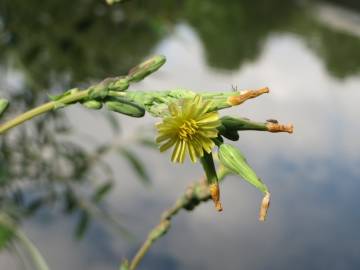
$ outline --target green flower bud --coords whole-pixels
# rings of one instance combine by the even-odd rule
[[[147,76],[156,71],[166,62],[166,60],[165,56],[159,55],[151,58],[142,63],[130,70],[128,74],[129,80],[131,82],[137,82],[142,80]]]
[[[82,105],[87,108],[90,109],[98,110],[102,108],[102,103],[100,101],[94,100],[90,100],[83,102]]]
[[[231,145],[225,144],[220,145],[218,154],[221,164],[234,173],[238,175],[264,193],[269,191],[266,186],[256,174],[248,164],[245,157],[240,151],[240,150]]]
[[[4,113],[7,108],[9,104],[8,100],[4,99],[0,99],[0,116]]]
[[[99,98],[102,99],[106,97],[108,95],[109,89],[106,84],[100,83],[99,84],[91,88],[88,95],[90,99],[95,99]]]
[[[107,101],[105,102],[107,109],[116,112],[124,114],[133,117],[140,117],[144,116],[145,112],[144,108],[143,108],[136,104],[129,101],[123,100],[122,101],[118,100],[110,100],[112,101]]]
[[[267,129],[266,124],[252,121],[246,118],[236,118],[229,116],[225,116],[221,118],[222,125],[228,130],[259,130],[266,131]]]

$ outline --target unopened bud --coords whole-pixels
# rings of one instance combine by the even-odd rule
[[[268,209],[270,205],[270,196],[271,196],[269,192],[266,192],[265,195],[262,200],[259,213],[259,220],[261,221],[265,221],[267,214]]]
[[[108,101],[106,102],[105,102],[107,109],[113,111],[127,115],[133,117],[140,117],[144,116],[145,112],[144,108],[141,107],[135,104],[128,101]]]
[[[97,110],[102,108],[102,103],[100,101],[94,100],[89,100],[84,102],[83,101],[82,105],[87,108],[90,109],[92,109]]]
[[[166,62],[166,60],[165,56],[159,55],[151,58],[147,60],[130,70],[128,74],[129,80],[129,81],[133,82],[137,82],[142,80],[147,76],[156,71]]]
[[[223,210],[222,205],[220,199],[220,191],[218,183],[213,183],[212,185],[211,183],[209,187],[211,198],[213,201],[215,205],[216,210],[220,212],[221,211]]]

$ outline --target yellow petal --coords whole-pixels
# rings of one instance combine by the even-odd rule
[[[219,120],[219,114],[216,112],[212,112],[210,113],[206,113],[205,115],[201,116],[195,120],[198,122],[196,123],[203,124],[201,123],[211,122]]]
[[[164,134],[163,134],[157,137],[156,139],[156,143],[160,143],[171,138],[172,137],[168,134],[166,133]]]
[[[172,103],[168,106],[170,114],[173,116],[177,115],[178,113],[178,106],[174,103]]]
[[[188,144],[184,141],[182,141],[180,153],[179,160],[180,163],[183,163],[185,158],[186,152],[187,148],[186,150],[186,144]]]
[[[200,134],[205,137],[212,138],[216,138],[218,135],[218,131],[216,130],[211,129],[213,130],[203,130],[199,131]]]
[[[191,160],[194,164],[197,160],[196,155],[196,152],[192,143],[193,142],[190,142],[187,144],[190,157]]]
[[[164,152],[165,151],[175,144],[176,142],[176,138],[171,138],[171,139],[167,141],[167,142],[160,146],[160,152]]]
[[[171,160],[173,161],[171,162],[179,162],[180,151],[181,151],[182,140],[178,140],[176,143],[172,156]]]

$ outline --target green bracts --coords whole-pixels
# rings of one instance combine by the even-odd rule
[[[218,156],[221,164],[234,173],[238,175],[264,193],[269,191],[266,186],[257,176],[253,170],[248,164],[244,156],[240,151],[240,150],[231,145],[227,144],[221,144],[219,148]]]

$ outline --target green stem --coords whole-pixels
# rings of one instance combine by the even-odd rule
[[[210,191],[208,185],[202,181],[200,182],[194,183],[189,186],[184,194],[176,201],[174,205],[162,213],[160,223],[153,228],[148,235],[147,238],[142,245],[133,258],[129,264],[126,260],[122,263],[123,269],[135,270],[144,257],[147,253],[153,244],[160,238],[167,233],[170,227],[172,218],[177,215],[179,211],[183,209],[188,211],[193,209],[202,202],[208,201],[211,197]],[[225,168],[221,166],[218,171],[218,178],[220,182],[231,172]]]
[[[0,134],[2,134],[14,127],[37,116],[45,113],[54,109],[60,104],[66,104],[64,105],[78,101],[88,96],[90,90],[84,90],[69,95],[62,98],[58,100],[49,102],[28,111],[8,121],[1,125],[0,126]]]
[[[22,244],[23,246],[28,252],[36,267],[36,269],[41,270],[48,270],[50,269],[47,264],[45,260],[39,251],[35,246],[27,237],[22,231],[18,230],[16,231],[16,235],[18,239]]]
[[[199,160],[201,160],[201,163],[205,172],[208,184],[209,185],[218,183],[218,179],[212,155],[212,153],[205,153],[203,157]]]

